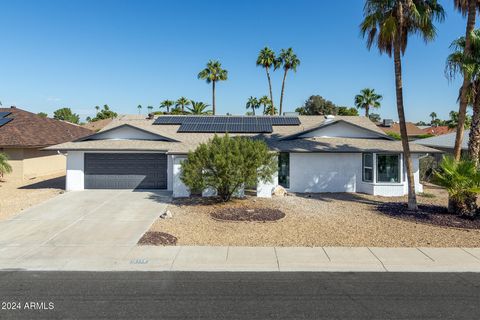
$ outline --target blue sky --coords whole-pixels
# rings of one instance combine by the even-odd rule
[[[137,113],[136,105],[152,105],[157,109],[161,100],[185,96],[194,100],[211,102],[211,87],[196,77],[209,59],[219,59],[229,72],[229,80],[219,84],[217,92],[217,113],[244,114],[247,97],[267,94],[268,87],[264,70],[255,66],[256,55],[262,47],[269,46],[277,52],[282,48],[293,47],[302,62],[296,73],[290,73],[287,78],[285,98],[286,111],[292,111],[311,95],[319,94],[339,105],[353,106],[353,98],[362,88],[372,87],[385,96],[379,112],[383,118],[396,118],[393,63],[387,56],[380,56],[376,50],[368,51],[357,27],[362,19],[363,0],[335,1],[315,1],[299,0],[291,2],[253,0],[231,1],[206,0],[202,1],[86,1],[1,1],[0,37],[2,46],[0,53],[0,100],[4,106],[15,105],[34,112],[46,112],[51,115],[54,110],[66,106],[85,117],[94,114],[94,106],[108,104],[118,113]],[[460,81],[449,83],[444,75],[444,66],[450,42],[465,32],[465,21],[453,8],[453,1],[443,0],[448,17],[443,24],[438,24],[438,36],[435,42],[425,45],[421,39],[411,37],[404,61],[404,90],[407,118],[412,121],[427,120],[432,110],[445,119],[450,110],[457,109],[456,100]],[[279,101],[282,72],[276,71],[273,76],[274,98]]]

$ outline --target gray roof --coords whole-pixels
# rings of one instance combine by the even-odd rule
[[[368,151],[401,152],[402,148],[400,141],[392,141],[385,133],[366,117],[350,116],[336,116],[333,122],[342,121],[369,130],[378,134],[378,139],[330,138],[302,138],[297,136],[302,133],[307,132],[324,124],[325,116],[299,116],[301,126],[273,126],[272,134],[229,134],[233,136],[244,136],[264,140],[273,150],[282,151],[309,152],[361,152]],[[82,141],[69,142],[47,148],[49,149],[66,151],[71,150],[93,150],[97,151],[101,150],[160,151],[183,154],[193,150],[201,143],[206,142],[213,137],[215,133],[199,133],[177,132],[180,125],[153,125],[154,119],[146,119],[140,115],[119,116],[99,132],[107,131],[126,124],[133,127],[156,134],[172,141],[126,140],[91,140],[87,139]],[[412,152],[421,153],[439,152],[427,147],[411,144]],[[282,140],[286,137],[291,139]]]
[[[420,140],[416,140],[414,143],[421,145],[430,147],[434,148],[451,149],[453,150],[454,148],[456,136],[456,132],[446,134]],[[469,136],[470,130],[465,130],[463,138],[462,147],[463,150],[467,150],[468,146]]]

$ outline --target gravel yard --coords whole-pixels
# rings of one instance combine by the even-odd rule
[[[60,176],[51,176],[40,179],[34,179],[27,181],[20,182],[12,181],[8,181],[0,182],[0,220],[7,219],[17,214],[27,208],[40,203],[57,195],[62,192],[65,184],[65,176]]]
[[[375,210],[380,203],[392,201],[406,201],[406,198],[385,198],[359,194],[313,194],[311,195],[297,195],[267,199],[249,197],[244,200],[235,200],[227,204],[211,202],[198,198],[176,200],[167,208],[174,214],[172,219],[158,219],[149,230],[168,233],[178,238],[178,245],[286,246],[344,246],[409,247],[425,246],[432,247],[480,247],[480,230],[462,230],[434,226],[392,218]],[[227,207],[270,208],[282,210],[287,216],[278,222],[226,222],[213,220],[210,213]],[[426,196],[418,196],[419,203],[447,206],[447,195],[445,191],[433,186],[427,186],[425,190]]]

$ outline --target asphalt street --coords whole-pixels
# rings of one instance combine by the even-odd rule
[[[306,319],[478,319],[480,315],[480,273],[230,273],[152,272],[43,272],[6,271],[0,273],[0,298],[1,302],[0,319]]]

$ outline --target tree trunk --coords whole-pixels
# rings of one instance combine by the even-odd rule
[[[400,132],[401,134],[404,158],[404,162],[406,166],[408,187],[408,209],[414,211],[418,210],[416,197],[415,184],[413,172],[413,168],[408,138],[406,126],[403,98],[402,70],[401,61],[401,30],[403,23],[403,9],[401,3],[398,7],[399,27],[398,35],[396,37],[394,45],[394,62],[395,76],[396,92],[397,108],[399,119]]]
[[[461,88],[459,112],[454,151],[454,156],[457,161],[461,159],[462,146],[464,131],[464,127],[466,118],[467,102],[467,89],[470,79],[469,79],[466,71],[464,71],[463,78],[463,84]],[[466,29],[466,40],[465,44],[464,55],[470,55],[471,47],[471,34],[475,28],[476,12],[476,7],[477,1],[471,0],[469,2],[468,15]]]
[[[473,161],[478,168],[480,152],[480,88],[477,88],[474,102],[473,107],[472,124],[471,126],[468,147],[468,153],[471,160]]]
[[[271,101],[272,106],[274,106],[272,90],[271,80],[269,70],[268,68],[265,68],[266,70],[267,77],[269,85],[270,103]],[[274,108],[271,109],[274,110]]]
[[[252,107],[253,113],[254,117],[255,115],[255,107]]]
[[[284,92],[285,82],[288,70],[287,68],[284,73],[284,76],[282,82],[281,96],[280,101],[279,111],[279,115],[282,115],[283,107],[283,102]],[[272,106],[272,115],[274,114],[274,110],[275,110]]]
[[[182,114],[184,114],[184,104],[181,105]]]
[[[213,115],[216,115],[215,97],[215,81],[212,81],[212,107]]]
[[[368,119],[369,115],[369,106],[366,106],[365,111],[365,115]]]

